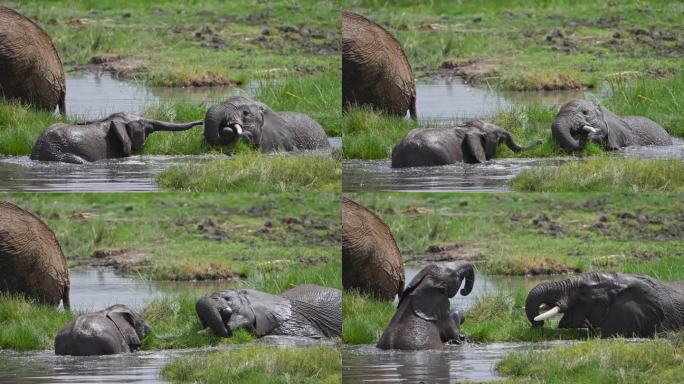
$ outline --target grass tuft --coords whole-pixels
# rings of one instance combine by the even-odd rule
[[[25,351],[53,348],[54,339],[58,331],[66,325],[72,318],[72,313],[53,307],[42,305],[18,296],[0,293],[0,349],[11,349]]]

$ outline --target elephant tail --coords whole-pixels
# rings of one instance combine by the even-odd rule
[[[67,284],[64,289],[62,297],[62,301],[64,309],[68,311],[70,311],[70,300],[69,296],[70,292],[70,286]]]
[[[66,105],[66,98],[65,91],[63,90],[60,95],[60,98],[58,104],[59,110],[62,116],[65,117],[67,116]]]
[[[411,100],[409,108],[409,112],[410,116],[414,121],[417,120],[416,101],[416,97],[415,93],[414,93],[411,98]]]

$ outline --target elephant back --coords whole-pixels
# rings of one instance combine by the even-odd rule
[[[68,306],[69,275],[66,261],[56,237],[52,231],[36,216],[10,203],[0,201],[0,292],[6,292],[16,294],[22,294],[28,297],[50,305],[59,305],[60,299],[65,298],[65,306]]]
[[[410,64],[401,45],[398,40],[384,28],[363,16],[352,12],[342,12],[343,67],[343,95],[345,107],[349,104],[368,105],[391,114],[403,117],[409,109],[413,115],[415,111],[415,82]]]
[[[66,91],[65,78],[62,63],[52,41],[42,28],[29,19],[12,9],[4,6],[0,6],[0,69],[0,93],[7,99],[18,99],[37,108],[52,111],[59,105],[64,114],[64,100]]]
[[[391,231],[384,222],[371,211],[351,200],[343,198],[342,211],[343,285],[346,290],[354,289],[383,299],[392,300],[397,294],[401,294],[404,287],[404,269],[401,255]]]

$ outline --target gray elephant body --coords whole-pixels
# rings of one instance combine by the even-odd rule
[[[426,267],[417,274],[407,286],[401,296],[396,313],[383,333],[377,345],[381,349],[421,350],[430,349],[441,349],[445,342],[455,341],[459,342],[465,338],[460,331],[460,326],[463,321],[463,315],[459,312],[451,309],[449,299],[456,295],[463,280],[465,280],[464,288],[460,291],[463,296],[468,295],[472,290],[475,278],[473,266],[468,263],[461,262],[440,266],[433,264]]]
[[[0,96],[9,99],[17,99],[36,108],[52,112],[58,106],[62,114],[66,115],[65,101],[66,89],[65,78],[62,63],[50,37],[36,24],[28,18],[5,6],[0,6]]]
[[[589,139],[601,145],[607,150],[615,150],[626,146],[672,145],[672,138],[663,127],[648,118],[637,116],[617,116],[607,109],[593,102],[585,100],[574,100],[562,106],[552,125],[552,134],[554,139],[565,151],[574,152],[584,149]]]
[[[47,128],[36,141],[31,156],[31,160],[52,161],[57,161],[80,164],[105,159],[127,157],[142,147],[148,135],[155,131],[177,131],[186,130],[203,122],[199,121],[186,124],[177,124],[162,122],[124,113],[116,113],[100,120],[73,125],[57,123]]]
[[[454,127],[434,128],[417,128],[411,131],[393,148],[391,167],[396,168],[446,165],[460,162],[471,163],[482,163],[492,158],[495,154],[499,144],[504,143],[515,152],[525,150],[540,143],[540,140],[525,147],[521,147],[515,144],[508,132],[493,124],[478,120],[464,123]]]
[[[72,355],[79,356],[116,354],[134,351],[139,347],[144,336],[151,330],[149,325],[142,319],[140,315],[124,305],[118,304],[101,311],[82,315],[74,319],[59,332],[55,339],[55,354],[60,355]]]
[[[196,311],[203,325],[208,327],[217,335],[226,337],[231,335],[238,329],[242,328],[258,336],[275,335],[296,336],[317,338],[341,336],[342,319],[341,306],[341,292],[337,289],[305,284],[276,295],[249,289],[233,289],[216,292],[199,300],[196,305]]]
[[[650,337],[664,331],[675,331],[684,328],[684,282],[666,283],[647,276],[608,272],[589,272],[572,279],[541,283],[531,290],[526,301],[525,308],[528,319],[534,326],[541,326],[544,320],[558,313],[563,315],[559,324],[559,328],[576,328],[589,329],[600,333],[602,337],[620,336],[629,337]],[[539,316],[539,311],[542,304],[551,309]]]
[[[299,112],[275,112],[264,104],[241,96],[233,96],[223,103],[211,107],[207,112],[205,119],[204,135],[207,142],[212,145],[224,145],[231,144],[240,137],[244,139],[253,147],[259,149],[263,152],[316,150],[329,147],[328,139],[323,128],[317,122],[307,115]]]

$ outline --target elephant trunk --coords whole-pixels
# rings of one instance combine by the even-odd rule
[[[210,107],[205,116],[204,123],[204,137],[207,142],[212,145],[217,145],[228,144],[237,138],[240,133],[236,127],[228,127],[228,106],[225,104],[220,104]]]
[[[505,143],[509,149],[510,148],[513,152],[519,152],[523,151],[528,150],[542,143],[542,141],[540,140],[536,140],[533,142],[525,146],[520,146],[514,142],[510,134],[506,134],[505,139]]]
[[[196,311],[202,323],[210,328],[217,336],[227,337],[231,335],[231,333],[226,327],[222,317],[216,305],[215,301],[208,297],[204,297],[197,302],[196,307]]]
[[[203,124],[201,120],[194,121],[189,123],[172,123],[155,120],[147,119],[146,118],[145,122],[151,125],[154,131],[183,131],[191,128],[195,126]]]
[[[525,311],[528,319],[534,326],[541,326],[544,321],[535,321],[535,319],[539,314],[539,307],[543,304],[556,307],[561,307],[564,303],[560,302],[566,295],[567,290],[571,288],[574,283],[570,280],[561,280],[563,281],[551,282],[547,282],[539,284],[530,291],[527,297],[525,305]],[[553,312],[561,311],[564,308],[559,308]]]
[[[467,296],[472,290],[474,285],[475,279],[475,272],[473,267],[471,263],[466,263],[459,267],[459,276],[465,279],[465,283],[464,287],[460,292],[462,296]]]
[[[553,138],[565,151],[572,152],[576,152],[582,150],[584,147],[586,140],[577,140],[571,135],[571,130],[575,124],[571,117],[559,115],[554,121],[551,129]]]

